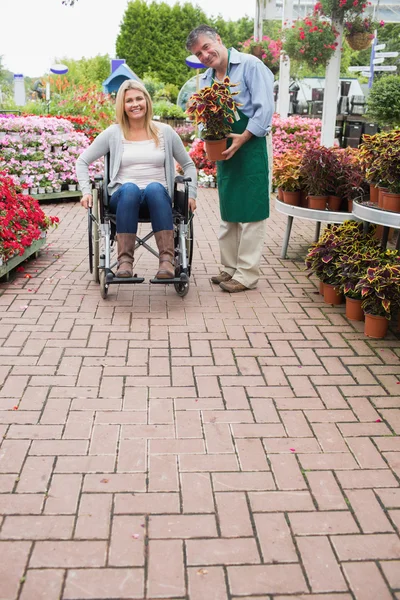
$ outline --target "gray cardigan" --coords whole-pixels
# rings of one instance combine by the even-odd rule
[[[111,196],[122,184],[115,182],[120,166],[123,152],[122,131],[118,124],[114,124],[103,131],[79,157],[76,164],[76,174],[83,194],[91,193],[91,186],[88,167],[91,163],[110,152],[110,179],[108,190]],[[197,192],[197,172],[194,164],[185,149],[181,139],[171,126],[161,123],[152,122],[164,134],[165,156],[165,170],[168,192],[173,199],[174,181],[176,174],[174,159],[179,163],[183,170],[185,177],[191,177],[192,181],[189,185],[189,197],[196,198]]]

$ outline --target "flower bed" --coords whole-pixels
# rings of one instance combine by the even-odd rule
[[[43,235],[52,225],[56,225],[60,220],[56,217],[48,217],[39,206],[38,202],[32,198],[21,194],[13,178],[4,173],[0,172],[0,261],[5,262],[17,255],[23,255],[30,246],[37,240],[43,237]]]
[[[53,117],[38,117],[34,116],[5,118],[0,114],[0,170],[4,171],[13,176],[16,183],[23,186],[26,190],[30,189],[32,194],[37,193],[39,187],[58,191],[70,184],[77,184],[77,179],[75,173],[75,164],[78,157],[81,153],[90,143],[89,137],[83,133],[76,132],[73,124],[66,119]],[[100,160],[90,166],[91,178],[102,171],[102,164]]]
[[[272,138],[274,158],[280,156],[290,150],[298,151],[302,153],[309,148],[319,146],[320,142],[321,128],[321,119],[304,118],[297,116],[292,116],[282,120],[277,114],[274,114],[272,122]]]

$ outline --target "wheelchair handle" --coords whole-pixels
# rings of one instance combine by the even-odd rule
[[[183,177],[183,182],[191,182],[192,180],[192,178],[190,177],[185,177],[184,179]]]
[[[94,178],[95,181],[102,181],[103,179],[103,175],[96,175]]]

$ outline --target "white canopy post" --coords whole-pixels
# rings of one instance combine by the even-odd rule
[[[279,83],[278,105],[277,110],[281,118],[285,118],[288,116],[290,95],[289,97],[290,73],[290,60],[288,56],[281,54],[280,60]],[[282,27],[285,28],[291,27],[293,20],[293,0],[283,0],[283,8]]]
[[[339,33],[339,35],[336,39],[338,45],[332,57],[327,66],[325,76],[325,83],[323,107],[321,137],[321,146],[330,147],[334,145],[336,120],[337,112],[338,95],[343,37],[343,24],[334,19],[333,24]]]
[[[256,0],[255,12],[254,27],[254,41],[258,41],[262,40],[263,30],[263,16],[264,0]]]

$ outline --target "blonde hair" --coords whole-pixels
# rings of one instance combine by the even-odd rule
[[[125,137],[127,137],[129,133],[129,120],[125,110],[125,93],[129,90],[137,90],[143,93],[146,101],[146,106],[147,110],[145,115],[144,126],[148,134],[155,142],[158,147],[159,141],[159,137],[157,128],[152,121],[153,113],[152,100],[147,90],[144,85],[134,80],[127,80],[122,83],[117,93],[116,100],[116,119],[122,130]]]

